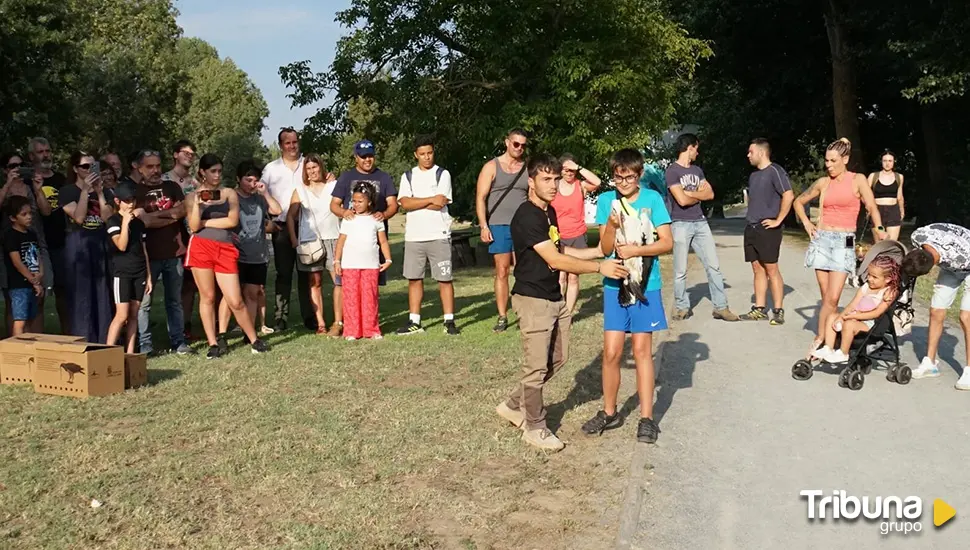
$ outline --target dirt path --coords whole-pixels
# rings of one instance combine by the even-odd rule
[[[793,380],[789,368],[809,344],[817,310],[817,287],[812,273],[802,267],[803,244],[786,241],[781,263],[786,282],[788,324],[778,328],[765,323],[729,324],[712,320],[703,272],[693,268],[688,284],[696,305],[693,319],[676,324],[662,353],[659,445],[646,448],[648,464],[632,548],[953,548],[964,547],[970,524],[958,518],[940,530],[933,527],[933,499],[942,498],[959,510],[970,507],[970,496],[963,473],[970,448],[966,418],[970,395],[952,389],[958,374],[946,367],[942,378],[914,381],[905,387],[888,382],[882,372],[873,372],[860,392],[838,388],[835,375],[818,373],[806,383]],[[847,521],[808,522],[806,501],[798,492],[818,488],[826,495],[841,489],[854,496],[920,496],[923,502],[922,533],[881,535],[879,522]],[[739,314],[748,309],[751,298],[750,267],[742,262],[742,224],[729,220],[714,227],[731,305]],[[903,361],[915,366],[925,347],[926,309],[918,308],[914,334],[904,342]],[[949,326],[941,347],[941,358],[957,366],[963,355],[963,342]],[[848,289],[842,303],[852,295]]]

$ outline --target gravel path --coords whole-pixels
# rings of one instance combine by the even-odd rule
[[[940,379],[914,380],[905,387],[886,381],[883,371],[873,371],[860,392],[837,387],[836,375],[819,372],[808,382],[793,381],[789,369],[810,344],[819,295],[813,273],[802,267],[804,243],[786,238],[781,263],[786,283],[787,324],[778,328],[765,322],[729,324],[712,320],[705,277],[694,257],[688,287],[694,295],[694,318],[675,324],[663,347],[658,410],[662,432],[659,444],[638,449],[647,455],[638,521],[629,547],[646,549],[719,548],[965,548],[970,534],[970,520],[959,518],[962,511],[970,512],[970,497],[965,472],[970,453],[967,423],[970,394],[952,389],[964,351],[958,327],[947,326],[940,357],[949,363]],[[920,533],[881,535],[879,521],[808,521],[807,503],[799,491],[819,489],[827,496],[839,488],[854,496],[918,496],[924,499]],[[752,284],[750,266],[743,261],[741,221],[727,220],[715,225],[719,254],[732,308],[739,314],[750,308]],[[904,340],[903,361],[914,367],[925,348],[927,310],[918,307],[914,335]],[[933,526],[933,499],[942,498],[957,509],[957,518],[939,530]],[[842,299],[845,304],[855,290],[848,288]]]

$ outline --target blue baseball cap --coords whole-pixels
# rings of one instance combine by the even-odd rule
[[[354,154],[359,157],[374,156],[375,154],[375,146],[370,140],[364,139],[355,143],[354,148]]]

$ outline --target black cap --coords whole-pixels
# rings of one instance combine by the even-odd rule
[[[122,201],[126,202],[135,200],[136,196],[136,192],[135,185],[127,181],[123,181],[117,185],[117,186],[113,191],[115,197]]]

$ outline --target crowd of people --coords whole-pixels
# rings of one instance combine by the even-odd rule
[[[30,140],[27,156],[12,152],[3,156],[2,218],[7,332],[42,332],[44,301],[53,294],[62,332],[113,345],[121,343],[130,352],[153,353],[151,306],[161,282],[170,350],[189,355],[195,297],[210,359],[225,356],[232,318],[254,354],[268,351],[261,337],[288,328],[294,271],[302,323],[318,335],[347,339],[382,339],[377,299],[393,262],[388,240],[388,220],[405,210],[403,277],[408,280],[408,319],[395,333],[402,336],[424,332],[421,307],[427,270],[439,285],[444,333],[457,336],[451,245],[452,175],[436,164],[433,138],[421,135],[413,142],[416,165],[396,181],[377,167],[375,144],[365,139],[354,144],[354,167],[336,177],[316,154],[301,154],[298,132],[284,128],[278,137],[282,157],[265,166],[247,160],[230,169],[213,153],[197,156],[193,143],[181,140],[170,149],[172,168],[163,174],[163,153],[145,149],[129,155],[127,170],[116,153],[72,152],[65,175],[54,170],[50,145],[43,137]],[[617,150],[609,164],[610,187],[597,196],[595,219],[600,235],[598,247],[587,245],[586,198],[604,183],[571,155],[527,154],[528,134],[517,128],[505,136],[506,152],[482,165],[477,182],[475,208],[481,235],[494,261],[495,332],[507,331],[509,300],[517,315],[525,356],[520,379],[496,413],[521,430],[523,440],[542,449],[559,450],[564,445],[546,426],[542,389],[568,359],[570,326],[583,273],[603,276],[603,407],[581,427],[586,434],[600,434],[623,423],[617,408],[622,356],[627,335],[631,337],[641,409],[636,439],[652,444],[661,432],[653,418],[654,380],[652,334],[667,329],[658,256],[673,252],[674,321],[687,321],[693,314],[687,293],[687,258],[691,249],[705,268],[715,320],[785,322],[784,283],[778,264],[784,223],[792,208],[811,239],[804,264],[816,273],[821,301],[817,331],[809,355],[837,363],[846,360],[846,344],[835,350],[836,333],[850,336],[867,331],[899,293],[902,277],[914,278],[941,267],[931,306],[928,351],[912,378],[939,376],[937,351],[945,315],[961,285],[970,290],[970,230],[950,224],[931,224],[912,233],[914,247],[901,264],[881,260],[870,265],[867,280],[847,308],[837,311],[844,284],[856,271],[857,218],[864,205],[876,240],[897,239],[904,216],[903,177],[895,172],[892,152],[882,156],[882,170],[866,177],[847,170],[852,146],[845,138],[829,145],[824,156],[827,173],[796,199],[786,170],[772,161],[768,140],[753,139],[746,154],[753,168],[746,191],[748,205],[743,249],[753,274],[754,305],[741,316],[730,311],[713,235],[701,204],[714,198],[714,188],[696,163],[701,143],[695,134],[683,134],[675,141],[677,157],[663,172],[664,186],[636,149]],[[269,321],[265,289],[271,260],[276,269],[273,321]],[[332,280],[332,321],[327,328],[323,273]],[[965,334],[970,337],[970,293],[964,292],[960,318]],[[224,170],[234,170],[236,186],[223,186]],[[820,215],[813,222],[807,206],[818,198]],[[970,391],[970,366],[956,385]]]

